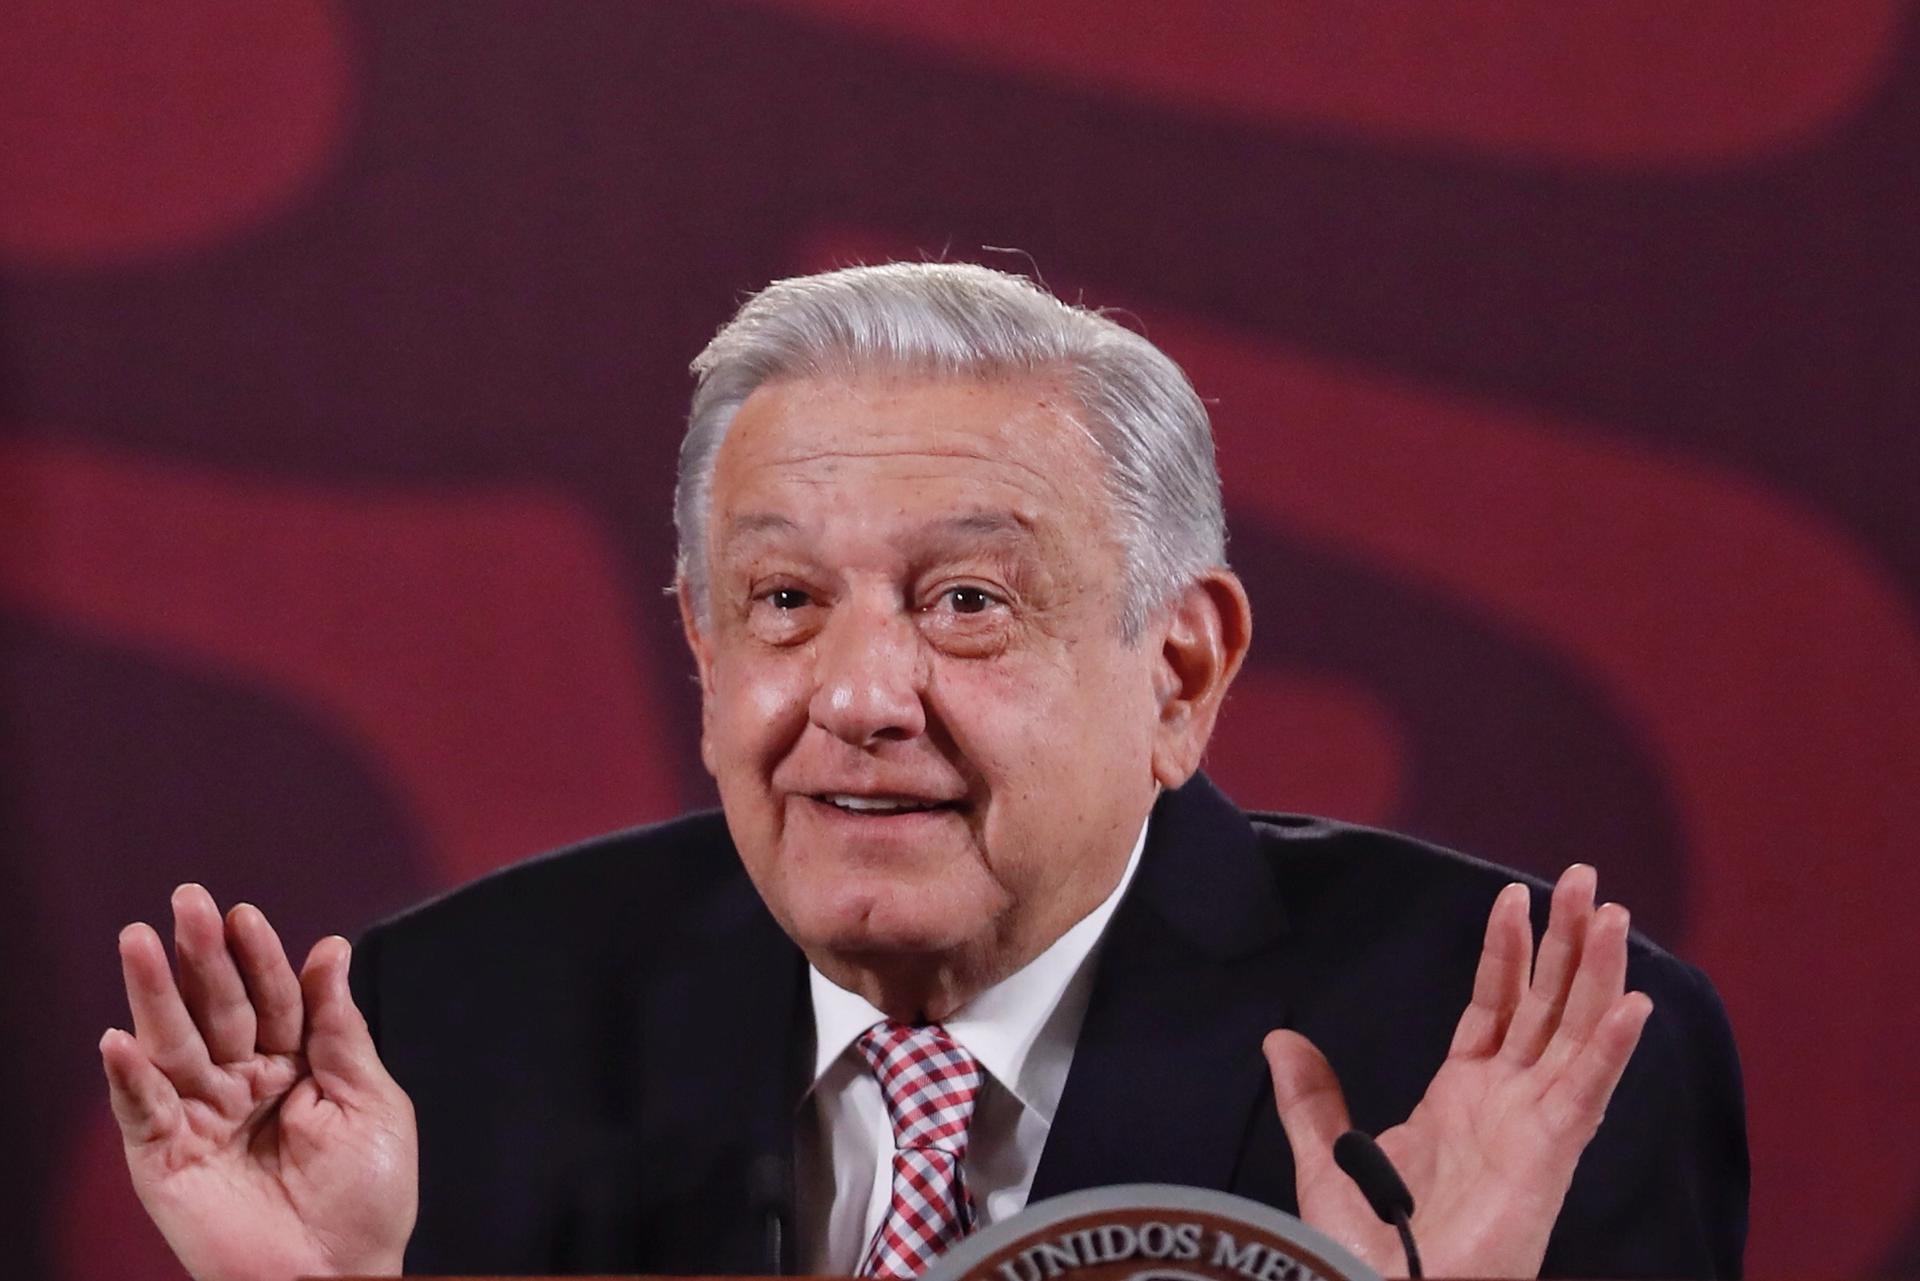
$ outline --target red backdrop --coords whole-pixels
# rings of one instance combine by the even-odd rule
[[[124,1185],[92,1047],[120,1010],[111,940],[186,877],[264,905],[299,946],[539,848],[709,801],[692,747],[695,705],[668,601],[670,476],[691,356],[744,289],[797,270],[904,253],[1034,265],[1058,291],[1130,310],[1215,404],[1234,542],[1261,628],[1209,766],[1241,800],[1389,823],[1545,874],[1587,858],[1648,930],[1714,974],[1746,1054],[1756,1169],[1751,1271],[1762,1277],[1920,1274],[1920,1098],[1908,904],[1920,889],[1920,448],[1920,36],[1896,0],[1275,5],[1262,0],[673,3],[311,0],[13,0],[0,39],[0,991],[3,1246],[12,1276],[147,1279],[174,1275]]]

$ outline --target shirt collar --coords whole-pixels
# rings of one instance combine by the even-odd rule
[[[978,1060],[987,1073],[1049,1125],[1058,1106],[1085,1008],[1091,973],[1090,959],[1137,870],[1145,846],[1146,828],[1144,821],[1121,877],[1105,899],[1025,967],[981,993],[942,1024],[950,1036]],[[887,1017],[863,998],[839,987],[810,965],[809,980],[815,1028],[815,1086],[862,1032]]]

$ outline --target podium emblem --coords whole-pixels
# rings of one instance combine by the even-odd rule
[[[1291,1215],[1245,1198],[1197,1188],[1159,1184],[1132,1184],[1076,1192],[1030,1205],[1022,1213],[961,1240],[927,1270],[921,1281],[1382,1281],[1378,1274],[1329,1237]]]

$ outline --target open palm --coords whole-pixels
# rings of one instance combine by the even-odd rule
[[[383,1068],[347,987],[348,945],[336,937],[319,942],[296,977],[271,926],[257,910],[243,905],[222,919],[211,897],[199,886],[183,886],[174,896],[178,983],[156,932],[142,924],[122,931],[120,950],[135,1032],[111,1030],[101,1039],[102,1058],[135,1189],[177,1255],[197,1281],[258,1281],[303,1275],[397,1273],[417,1209],[417,1163],[412,1105]]]
[[[1470,1002],[1460,1021],[1447,1057],[1409,1119],[1377,1136],[1414,1196],[1413,1230],[1429,1272],[1440,1276],[1529,1277],[1536,1275],[1580,1156],[1596,1130],[1652,1007],[1645,994],[1624,992],[1628,915],[1618,904],[1595,908],[1593,869],[1575,865],[1555,887],[1547,930],[1534,959],[1525,886],[1511,885],[1495,900]],[[1295,1156],[1299,1206],[1303,1219],[1340,1240],[1383,1274],[1404,1273],[1398,1234],[1376,1217],[1355,1185],[1332,1159],[1332,1143],[1349,1125],[1344,1098],[1326,1058],[1297,1032],[1276,1031],[1265,1042],[1280,1116]]]

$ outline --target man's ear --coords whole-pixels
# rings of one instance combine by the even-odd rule
[[[711,773],[713,768],[710,757],[711,721],[714,679],[710,639],[702,626],[689,581],[683,576],[676,578],[674,589],[683,631],[696,666],[697,679],[701,692],[701,753],[703,762]]]
[[[1226,693],[1249,649],[1252,625],[1250,604],[1242,584],[1232,572],[1221,567],[1191,583],[1169,608],[1161,626],[1152,632],[1161,647],[1156,693],[1159,716],[1155,734],[1152,764],[1156,780],[1168,790],[1181,786],[1197,771]]]

